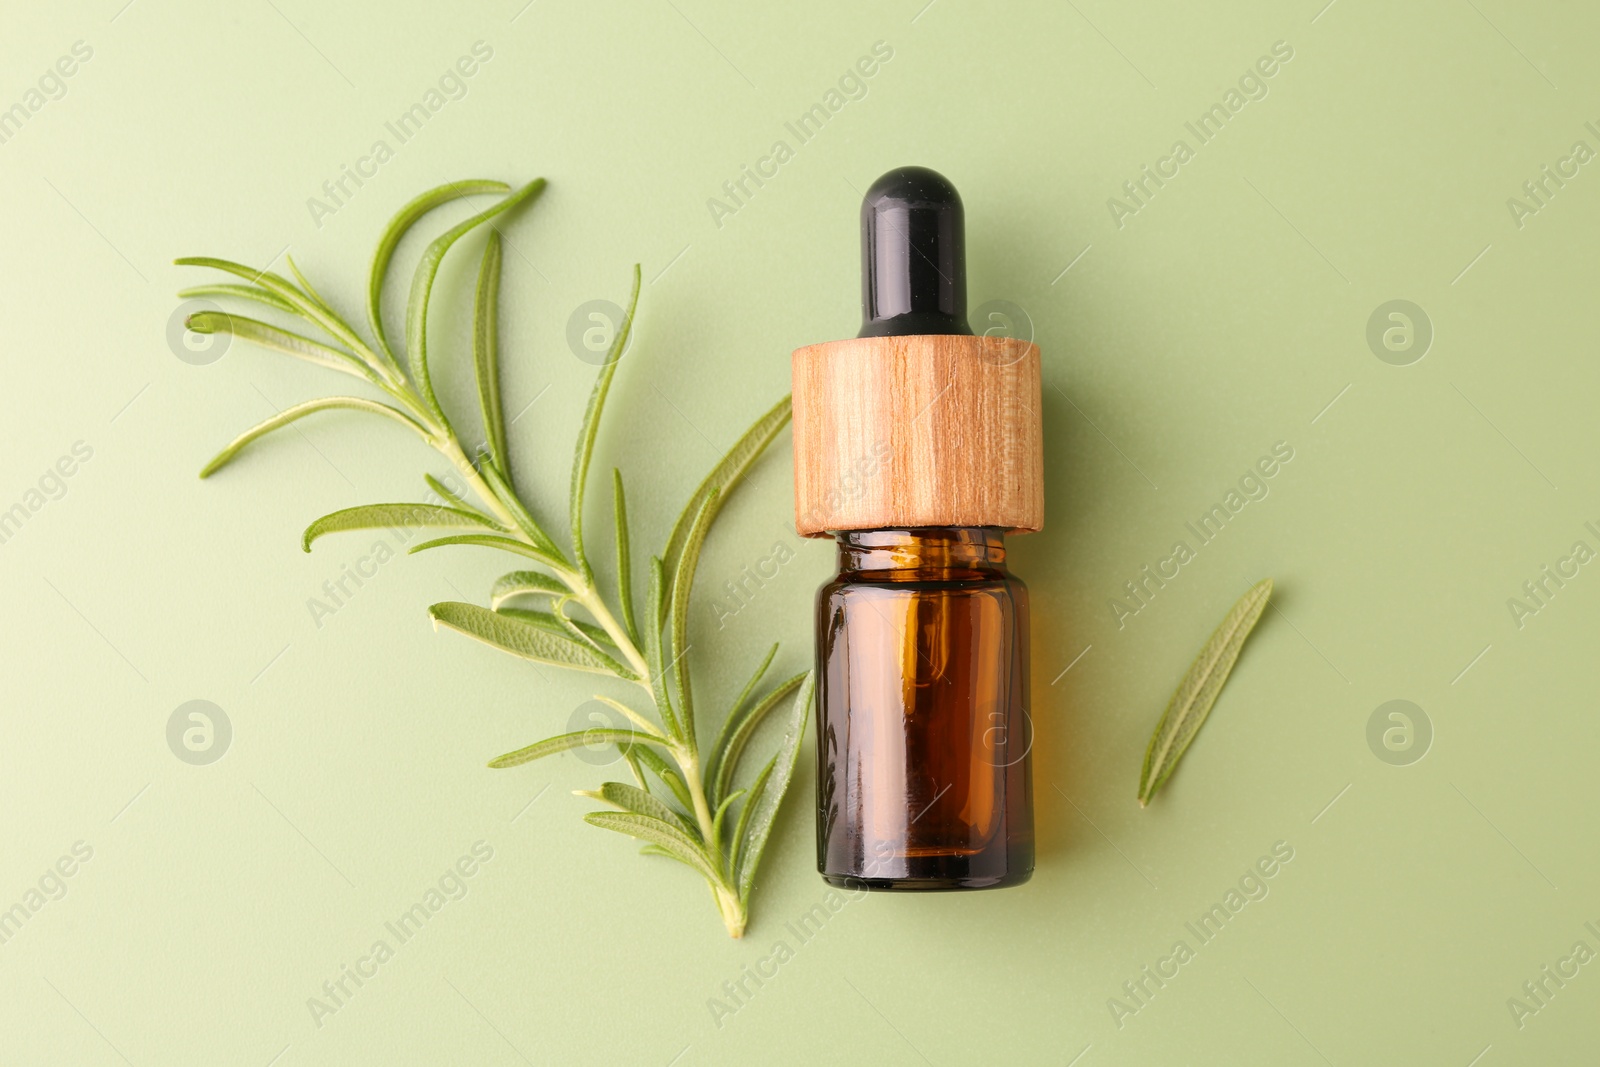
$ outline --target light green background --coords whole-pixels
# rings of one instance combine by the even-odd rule
[[[1590,163],[1519,229],[1505,203],[1600,120],[1599,22],[1587,6],[1496,1],[1183,4],[715,3],[710,0],[364,5],[101,0],[8,18],[0,42],[0,108],[12,105],[80,39],[94,55],[0,150],[5,379],[0,508],[17,503],[78,440],[94,454],[0,551],[6,701],[0,760],[0,908],[17,901],[80,839],[94,855],[0,952],[0,1062],[87,1064],[1320,1064],[1570,1064],[1594,1061],[1600,964],[1590,963],[1519,1029],[1506,1002],[1600,923],[1594,684],[1600,572],[1588,565],[1519,629],[1506,602],[1600,523],[1594,301],[1600,175]],[[282,266],[285,245],[332,299],[354,313],[375,234],[400,201],[451,177],[551,178],[546,197],[507,227],[507,391],[517,455],[533,496],[555,514],[592,368],[568,352],[565,321],[584,300],[624,300],[631,263],[645,271],[639,332],[614,389],[597,468],[626,467],[641,540],[658,543],[694,483],[749,421],[787,389],[789,349],[855,332],[858,193],[886,168],[914,161],[942,170],[966,198],[972,303],[1004,297],[1026,309],[1045,354],[1048,529],[1013,541],[1015,569],[1033,589],[1038,873],[1017,891],[855,900],[803,945],[785,927],[825,896],[812,867],[811,746],[769,852],[747,940],[726,939],[699,881],[579,822],[600,771],[571,757],[490,773],[486,758],[559,729],[595,687],[429,629],[426,603],[484,596],[498,562],[466,552],[395,559],[319,629],[306,601],[370,546],[359,534],[298,551],[303,524],[337,506],[414,496],[432,457],[391,429],[336,415],[271,440],[213,482],[194,473],[238,429],[337,383],[241,344],[207,367],[179,361],[162,336],[193,253]],[[811,591],[830,571],[829,549],[808,543],[735,623],[716,633],[716,591],[792,532],[787,434],[729,507],[708,549],[693,653],[704,684],[726,695],[771,639],[792,671],[809,657]],[[1148,812],[1132,799],[1144,741],[1193,652],[1248,582],[1269,574],[1281,591],[1183,768]],[[1107,602],[1279,440],[1295,458],[1145,609],[1119,629]],[[447,908],[319,1029],[305,1004],[477,840],[495,856]],[[1157,158],[1277,40],[1294,58],[1120,230],[1106,202]],[[494,58],[344,206],[316,226],[306,204],[480,39]],[[881,40],[894,58],[735,215],[717,226],[705,204]],[[167,749],[168,715],[196,697],[225,708],[236,734],[221,762],[193,768]],[[1368,315],[1397,297],[1425,308],[1436,337],[1420,363],[1391,367],[1367,348]],[[1436,736],[1421,762],[1391,767],[1368,749],[1367,718],[1392,698],[1424,708]],[[1295,857],[1210,945],[1185,931],[1279,840]],[[1182,937],[1196,957],[1119,1029],[1107,1002]],[[782,939],[795,956],[720,1028],[706,1003]],[[472,252],[446,270],[440,336],[460,351]],[[447,401],[471,403],[466,377],[449,374]]]

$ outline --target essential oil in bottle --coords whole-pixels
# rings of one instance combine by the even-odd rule
[[[793,356],[797,530],[837,541],[839,573],[818,592],[816,609],[818,869],[830,884],[889,890],[953,890],[1013,886],[1029,879],[1034,863],[1027,589],[1007,568],[1005,534],[1040,529],[1043,517],[1039,349],[1026,339],[974,336],[966,317],[963,205],[952,184],[931,169],[906,167],[886,173],[867,192],[861,209],[863,326],[858,337],[799,349]]]

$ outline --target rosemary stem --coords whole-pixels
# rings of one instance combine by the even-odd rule
[[[650,670],[645,658],[635,645],[624,628],[616,619],[606,604],[597,587],[591,582],[585,583],[582,576],[574,572],[563,572],[559,575],[574,591],[574,599],[584,607],[605,631],[639,677],[638,682],[647,692],[653,692]]]
[[[400,374],[398,363],[386,349],[382,357],[370,347],[360,343],[353,329],[336,316],[333,320],[361,355],[392,386],[386,390],[412,412],[429,430],[432,444],[468,481],[476,493],[491,509],[496,517],[516,539],[535,547],[532,541],[521,529],[514,515],[474,466],[451,429],[439,424],[415,395],[408,382]],[[625,628],[616,620],[597,589],[586,561],[580,558],[577,570],[553,567],[559,577],[572,591],[575,599],[591,614],[621,652],[647,692],[653,692],[648,664]]]
[[[363,345],[358,350],[387,384],[385,390],[409,409],[428,430],[431,445],[458,471],[512,537],[532,547],[538,547],[520,525],[513,510],[479,472],[451,428],[440,423],[421,402],[403,376],[394,357],[385,349],[382,355]],[[714,821],[703,782],[696,740],[692,735],[671,744],[671,750],[681,770],[707,854],[719,877],[713,889],[718,908],[731,937],[743,937],[748,914],[732,882],[732,872],[727,870],[720,841],[716,840]],[[571,589],[573,599],[583,606],[602,628],[638,676],[638,684],[653,695],[650,666],[626,628],[614,616],[595,583],[591,570],[580,552],[576,567],[550,566],[558,578]],[[355,332],[345,325],[349,340],[355,340]]]
[[[732,869],[730,856],[725,855],[721,841],[714,836],[715,821],[711,813],[701,775],[698,751],[692,737],[686,747],[673,750],[684,775],[684,782],[692,800],[707,855],[719,877],[712,888],[717,907],[730,937],[740,940],[744,935],[748,920],[748,909],[736,886],[737,872]]]
[[[685,785],[691,797],[706,850],[724,884],[728,881],[724,866],[720,843],[715,840],[713,819],[700,775],[699,755],[692,741],[680,746],[675,746],[674,753],[683,773]]]
[[[551,566],[557,576],[573,592],[573,599],[586,609],[607,634],[627,661],[630,668],[639,676],[638,683],[648,692],[653,692],[649,665],[625,629],[615,618],[589,575],[573,569]],[[430,421],[429,427],[434,437],[434,446],[463,476],[514,538],[532,546],[533,542],[520,528],[513,513],[473,465],[454,435]]]

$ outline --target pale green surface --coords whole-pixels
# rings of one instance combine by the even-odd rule
[[[1594,308],[1595,163],[1519,231],[1504,202],[1597,121],[1596,15],[1581,5],[1448,4],[1298,3],[1111,5],[846,4],[569,3],[446,5],[185,4],[110,1],[5,20],[0,107],[82,38],[94,56],[0,153],[6,365],[0,506],[9,506],[79,439],[94,456],[0,551],[8,709],[0,763],[4,907],[81,838],[95,855],[0,953],[0,1062],[77,1064],[828,1063],[1144,1064],[1592,1063],[1600,1013],[1600,964],[1589,964],[1519,1031],[1505,1001],[1600,922],[1594,685],[1600,579],[1589,565],[1519,631],[1505,602],[1600,520]],[[571,757],[495,773],[484,760],[559,729],[594,684],[516,662],[426,624],[429,601],[485,597],[498,561],[468,550],[392,560],[319,630],[305,603],[373,540],[347,534],[300,553],[298,533],[316,515],[361,501],[416,498],[426,453],[394,428],[335,415],[273,440],[207,484],[194,473],[238,429],[335,382],[240,344],[210,367],[179,362],[162,339],[177,288],[203,280],[170,258],[209,253],[263,264],[286,244],[331,299],[355,314],[372,240],[403,199],[448,177],[551,178],[548,194],[507,230],[504,348],[510,411],[549,390],[510,431],[524,484],[559,518],[572,440],[594,370],[567,352],[565,318],[587,299],[624,300],[635,259],[646,277],[637,340],[616,382],[595,470],[625,461],[639,559],[725,445],[787,388],[789,349],[855,331],[857,191],[906,161],[941,168],[967,200],[973,305],[1002,296],[1028,309],[1045,352],[1048,532],[1014,541],[1014,567],[1033,589],[1039,869],[1030,885],[1004,893],[853,901],[803,945],[784,926],[825,897],[812,865],[810,754],[771,846],[748,940],[728,941],[697,879],[579,821],[599,772]],[[808,543],[728,630],[713,634],[721,584],[792,536],[787,435],[730,506],[708,549],[695,616],[704,682],[730,694],[774,637],[781,676],[806,662],[811,592],[831,568],[828,548]],[[1229,603],[1265,574],[1280,590],[1201,737],[1149,812],[1134,802],[1140,755],[1170,690]],[[1106,602],[1278,440],[1296,451],[1270,488],[1120,631]],[[1278,39],[1295,59],[1120,232],[1104,204]],[[314,227],[304,202],[480,38],[495,57],[344,209]],[[496,850],[470,887],[318,1029],[305,1002],[480,838]],[[742,211],[716,228],[704,203],[880,39],[895,57]],[[1256,861],[1281,839],[1296,857],[1146,1008],[1117,1028],[1107,1003]],[[1425,307],[1437,331],[1430,354],[1408,368],[1380,363],[1364,341],[1372,309],[1399,297]],[[179,763],[164,740],[171,710],[201,697],[232,717],[233,748],[207,768]],[[1421,763],[1390,767],[1367,748],[1368,715],[1397,697],[1425,708],[1436,738]],[[706,1001],[783,939],[796,951],[747,1006],[715,1027]],[[466,344],[474,253],[447,263],[438,336]],[[460,357],[442,389],[464,420],[476,405]],[[601,488],[590,523],[610,528]]]

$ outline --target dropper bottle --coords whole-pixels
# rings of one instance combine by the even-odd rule
[[[1027,881],[1034,864],[1027,589],[1007,568],[1005,536],[1043,526],[1039,348],[1019,339],[974,336],[966,319],[963,204],[951,183],[926,167],[902,167],[883,175],[867,192],[861,208],[863,325],[857,338],[799,348],[793,356],[796,523],[800,534],[836,540],[839,573],[819,590],[816,603],[818,869],[829,884],[885,890],[947,890],[1003,887]]]

